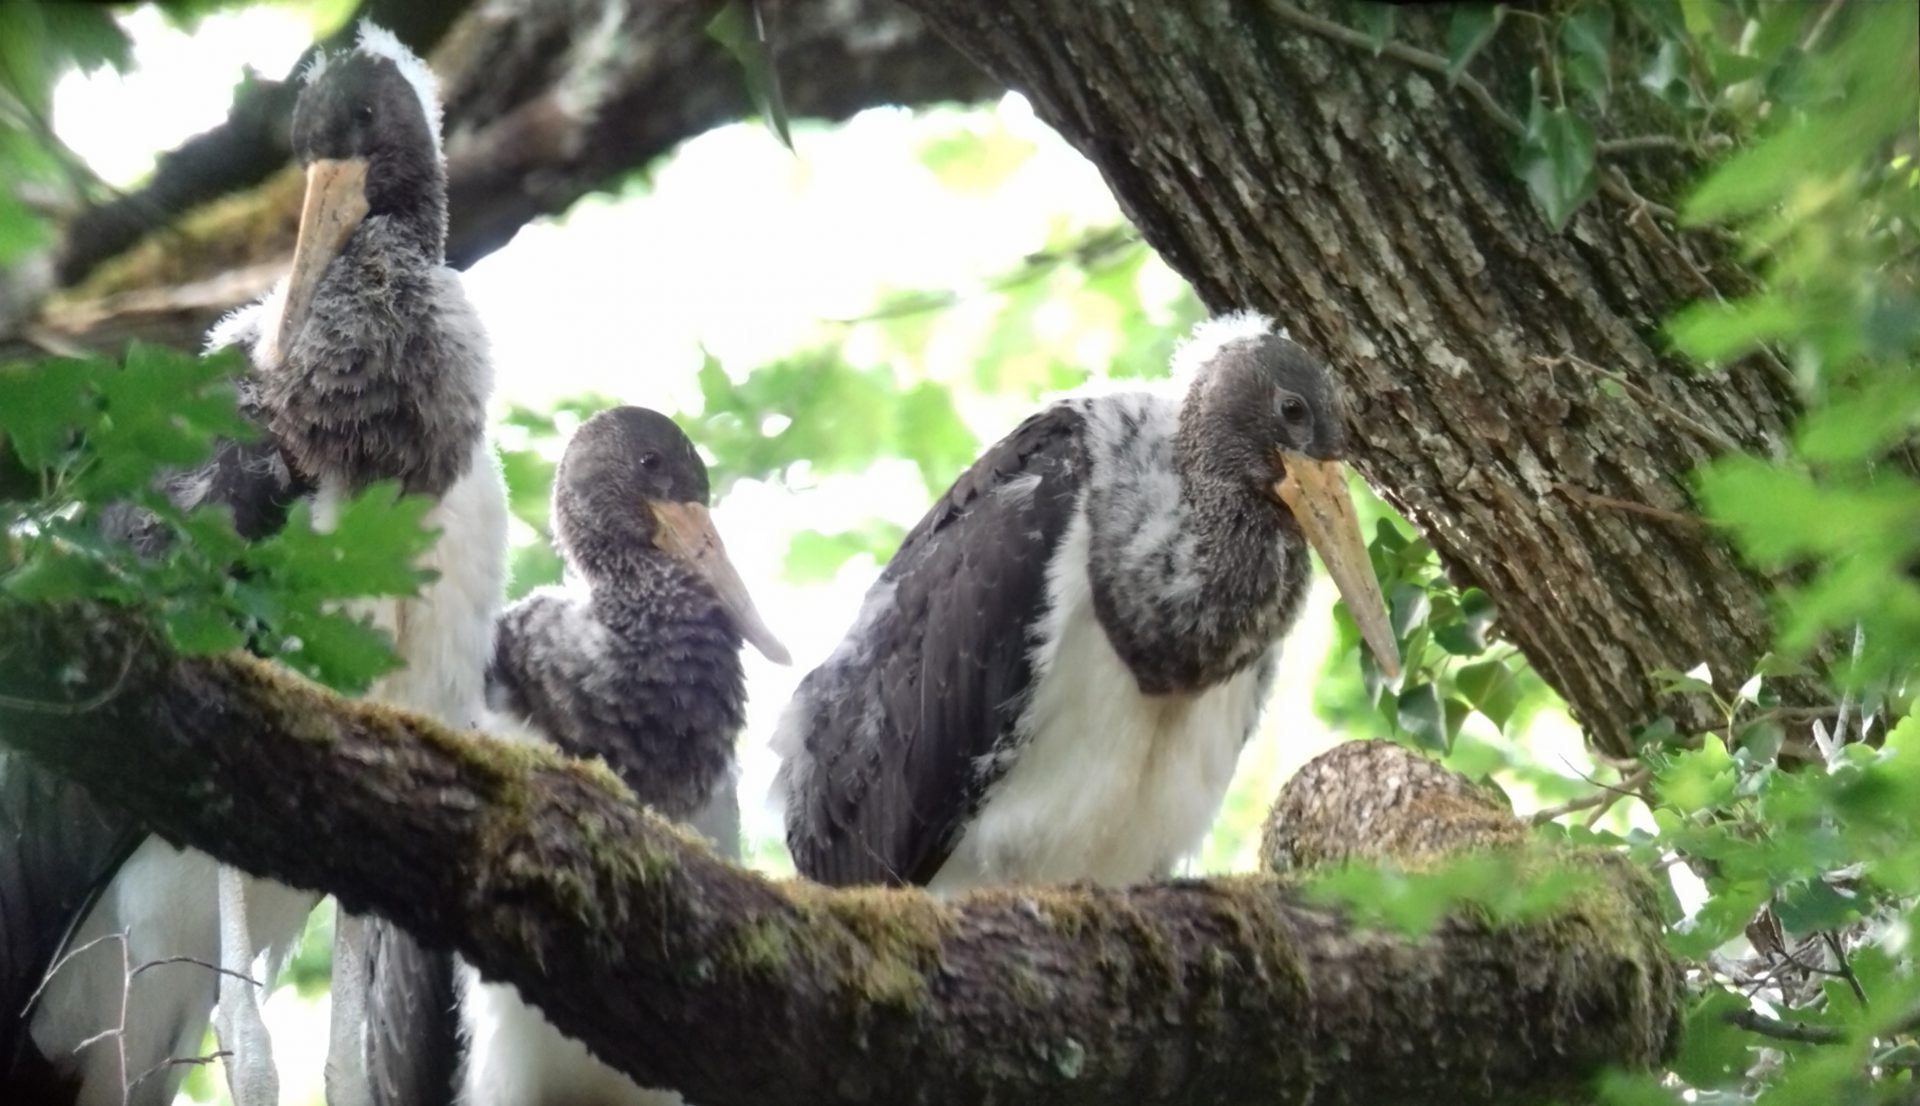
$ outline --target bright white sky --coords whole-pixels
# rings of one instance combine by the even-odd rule
[[[869,312],[887,290],[965,288],[1007,270],[1064,228],[1114,225],[1119,213],[1096,171],[1010,96],[989,112],[916,114],[870,111],[838,129],[800,128],[794,155],[754,124],[723,128],[688,143],[628,199],[585,201],[563,219],[535,224],[467,274],[468,289],[492,333],[501,399],[543,408],[558,399],[591,391],[669,411],[699,408],[694,376],[704,347],[736,375],[796,349],[838,339],[854,364],[876,364],[888,353],[880,342],[829,321]],[[795,667],[781,670],[748,650],[752,717],[741,745],[743,813],[749,838],[778,838],[778,821],[761,803],[773,770],[765,741],[797,678],[832,650],[879,566],[856,559],[826,586],[795,586],[780,575],[787,540],[800,530],[845,530],[877,514],[908,526],[927,505],[918,474],[906,464],[883,464],[858,477],[738,487],[716,508],[718,524],[766,619],[794,653]],[[313,35],[311,20],[292,6],[271,5],[212,15],[189,37],[144,7],[125,17],[136,43],[134,72],[68,77],[57,89],[54,121],[61,136],[108,180],[129,185],[149,171],[154,154],[223,119],[243,66],[276,78],[288,70]],[[1330,587],[1320,583],[1291,643],[1262,735],[1245,756],[1233,805],[1264,804],[1282,777],[1337,739],[1311,711],[1311,687],[1329,632]],[[948,188],[913,155],[922,142],[959,126],[1001,129],[1035,149],[1001,186],[971,193]],[[967,375],[989,313],[964,304],[941,315],[925,363],[895,365],[903,379]],[[1023,405],[989,398],[964,405],[962,413],[983,443],[1009,430],[1026,412]],[[324,1008],[275,1000],[278,1040],[321,1042]],[[1101,365],[1112,339],[1059,318],[1056,337],[1070,362]],[[1588,764],[1576,730],[1552,724],[1528,737],[1578,765]],[[1156,259],[1142,271],[1143,299],[1169,303],[1181,284]],[[316,1086],[299,1073],[320,1058],[285,1054],[288,1086]],[[1209,866],[1245,867],[1252,858],[1245,848],[1236,855],[1209,855]]]

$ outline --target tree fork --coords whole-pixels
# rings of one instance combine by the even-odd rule
[[[1602,1067],[1655,1065],[1675,1044],[1679,974],[1663,949],[1658,904],[1645,879],[1606,853],[1564,853],[1593,873],[1588,890],[1549,921],[1498,926],[1462,914],[1420,941],[1357,929],[1274,874],[1116,889],[1040,888],[996,891],[943,902],[916,890],[838,890],[774,881],[726,865],[686,833],[636,806],[610,773],[537,750],[466,736],[385,707],[343,700],[245,656],[178,657],[131,616],[105,607],[0,606],[0,739],[148,821],[162,835],[254,872],[336,894],[349,909],[382,915],[517,986],[559,1026],[644,1083],[674,1086],[708,1106],[740,1103],[1379,1103],[1410,1100],[1515,1104],[1578,1095]],[[1282,792],[1266,839],[1269,860],[1289,867],[1341,860],[1352,848],[1417,863],[1464,848],[1528,849],[1525,830],[1490,796],[1385,743],[1355,743],[1320,758]]]

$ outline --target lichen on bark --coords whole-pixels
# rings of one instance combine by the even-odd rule
[[[682,829],[641,809],[605,770],[450,730],[391,709],[343,700],[243,656],[179,658],[125,612],[0,604],[0,640],[34,643],[0,664],[0,740],[146,820],[163,835],[259,873],[337,894],[349,909],[390,918],[429,946],[455,949],[489,977],[516,984],[554,1023],[645,1084],[675,1086],[700,1103],[973,1103],[1530,1102],[1578,1096],[1603,1067],[1654,1065],[1671,1050],[1678,1022],[1677,972],[1663,949],[1657,899],[1617,857],[1577,850],[1560,857],[1595,877],[1559,914],[1504,924],[1461,911],[1421,940],[1368,929],[1302,894],[1296,882],[1311,866],[1377,858],[1417,864],[1479,848],[1531,856],[1539,847],[1491,794],[1389,744],[1346,745],[1310,764],[1280,795],[1266,850],[1287,872],[1106,890],[1092,887],[1011,888],[940,901],[918,890],[830,890],[732,868]]]

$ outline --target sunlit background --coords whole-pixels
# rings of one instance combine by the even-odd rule
[[[746,850],[756,867],[788,873],[777,817],[763,802],[774,766],[765,741],[797,679],[832,649],[895,540],[978,449],[1006,432],[1048,395],[1106,377],[1160,374],[1173,343],[1202,310],[1183,282],[1134,239],[1097,172],[1011,95],[980,109],[871,110],[840,126],[797,125],[791,152],[759,124],[730,125],[695,139],[612,194],[583,201],[563,217],[534,224],[469,271],[466,284],[494,339],[500,443],[526,449],[529,425],[549,413],[563,434],[601,400],[648,405],[678,415],[697,441],[727,429],[710,399],[770,364],[831,365],[831,371],[801,373],[758,416],[762,436],[785,431],[795,410],[814,404],[845,416],[823,421],[820,462],[788,465],[776,480],[719,480],[718,525],[760,608],[796,662],[777,668],[749,650],[750,724],[740,743]],[[256,6],[207,17],[188,35],[145,7],[125,16],[137,48],[131,73],[70,74],[57,89],[54,122],[59,135],[111,184],[137,185],[159,152],[223,120],[244,66],[270,77],[285,73],[316,35],[316,16],[291,6]],[[1205,873],[1250,868],[1260,820],[1281,779],[1335,741],[1381,734],[1350,706],[1364,697],[1353,652],[1335,654],[1331,588],[1319,582],[1292,638],[1260,733],[1247,750],[1221,818],[1192,870]],[[1591,763],[1573,723],[1539,696],[1516,737],[1469,718],[1453,757],[1458,766],[1496,776],[1522,811],[1566,797],[1567,777],[1590,773]],[[288,1102],[319,1102],[327,1004],[322,987],[287,988],[267,1005]],[[964,434],[944,420],[938,441],[921,437],[913,395],[944,397]],[[522,523],[515,532],[525,582],[553,568],[537,531]],[[196,1100],[224,1099],[223,1081],[203,1069],[184,1092]],[[317,922],[306,960],[326,947]],[[1364,719],[1340,732],[1324,718]]]

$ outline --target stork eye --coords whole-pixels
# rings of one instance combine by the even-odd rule
[[[352,114],[356,122],[363,124],[369,124],[373,121],[375,113],[371,105],[361,104],[354,109]]]
[[[661,459],[659,453],[649,450],[640,455],[639,462],[643,468],[652,469],[657,467]]]
[[[1287,396],[1282,401],[1280,409],[1283,419],[1290,424],[1297,424],[1304,423],[1308,416],[1308,409],[1303,400],[1296,396]]]

